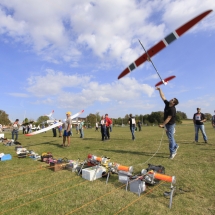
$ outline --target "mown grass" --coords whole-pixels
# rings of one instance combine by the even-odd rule
[[[0,145],[0,152],[9,153],[14,157],[9,161],[0,162],[0,214],[9,214],[38,215],[45,214],[49,215],[78,214],[168,214],[215,214],[215,204],[214,200],[215,194],[214,184],[215,178],[215,131],[208,122],[206,125],[206,132],[208,136],[208,144],[205,144],[200,133],[199,144],[193,143],[194,137],[194,129],[192,124],[183,124],[176,127],[176,140],[180,147],[177,156],[172,160],[168,160],[169,154],[167,138],[161,129],[156,126],[152,127],[143,127],[141,132],[136,131],[136,141],[132,141],[130,132],[128,127],[123,127],[113,128],[110,141],[102,142],[100,132],[95,132],[94,129],[85,129],[85,139],[80,139],[78,134],[73,134],[71,147],[65,148],[60,147],[62,139],[58,137],[54,138],[51,131],[30,137],[26,137],[20,133],[19,140],[24,146],[40,154],[49,151],[53,154],[55,158],[66,158],[74,160],[79,158],[82,160],[86,159],[89,153],[99,156],[107,156],[111,158],[111,161],[119,163],[123,165],[133,166],[135,174],[140,172],[142,168],[147,168],[147,164],[164,165],[167,175],[175,175],[177,180],[176,187],[177,192],[173,200],[172,209],[168,208],[169,200],[163,196],[164,191],[169,191],[170,184],[163,183],[158,187],[149,186],[144,194],[143,192],[140,197],[133,193],[125,190],[125,186],[119,182],[117,175],[111,175],[108,184],[104,183],[106,179],[101,179],[91,182],[83,179],[75,173],[65,170],[54,172],[47,168],[47,164],[27,158],[17,158],[15,153],[14,146],[8,147]],[[5,136],[11,139],[11,134],[6,132]],[[157,150],[160,145],[160,149],[153,158],[152,156]]]

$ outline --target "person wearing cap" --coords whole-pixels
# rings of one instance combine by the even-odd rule
[[[195,129],[195,141],[193,141],[197,143],[198,141],[198,135],[199,129],[200,129],[203,136],[203,138],[206,144],[207,142],[207,136],[205,132],[204,123],[206,120],[205,116],[202,112],[201,114],[201,108],[197,108],[197,114],[196,112],[193,116],[193,121]]]
[[[169,147],[170,155],[169,159],[173,159],[176,156],[178,148],[179,148],[178,144],[176,143],[174,138],[175,124],[176,114],[176,110],[175,106],[179,103],[178,99],[174,98],[168,101],[166,99],[162,90],[158,87],[155,89],[158,90],[161,98],[164,102],[165,103],[164,114],[164,120],[163,124],[160,124],[159,127],[161,128],[165,128],[166,130],[166,134],[169,140]]]
[[[18,140],[18,135],[20,124],[19,123],[19,119],[15,119],[17,120],[12,124],[12,139],[16,141]],[[14,138],[15,136],[15,140]]]
[[[63,138],[63,142],[62,146],[64,147],[68,146],[67,147],[71,146],[70,145],[71,128],[72,125],[71,112],[68,111],[66,114],[67,118],[65,122],[64,123],[64,129]],[[67,141],[67,145],[66,144],[66,139]]]

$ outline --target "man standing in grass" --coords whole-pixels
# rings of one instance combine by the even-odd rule
[[[104,116],[101,116],[101,120],[100,123],[101,129],[102,141],[103,141],[107,140],[105,139],[106,135],[106,121]]]
[[[64,124],[64,129],[63,138],[63,142],[62,146],[64,147],[66,146],[65,144],[67,139],[67,147],[71,146],[70,145],[71,128],[72,122],[71,116],[71,112],[67,112],[66,114],[67,118]]]
[[[13,138],[13,141],[15,136],[15,141],[19,140],[18,139],[18,136],[20,124],[19,123],[19,119],[15,119],[17,120],[12,124],[12,140]]]
[[[130,114],[129,117],[129,121],[128,122],[130,126],[130,130],[132,135],[132,139],[134,142],[135,138],[135,135],[134,135],[136,124],[135,118],[131,115],[133,114]]]
[[[112,121],[108,116],[108,114],[105,114],[106,128],[106,139],[109,140],[110,138],[110,127],[112,123]]]
[[[160,124],[159,127],[164,128],[166,128],[166,133],[169,140],[170,159],[172,159],[176,156],[177,150],[179,147],[176,143],[174,137],[174,130],[175,124],[176,110],[175,106],[179,103],[177,99],[175,98],[174,98],[169,101],[167,101],[162,91],[159,87],[155,88],[158,90],[161,98],[164,102],[165,103],[164,114],[164,120],[163,124]]]
[[[80,121],[79,128],[80,134],[80,138],[84,138],[84,123],[82,119]]]
[[[207,142],[207,138],[204,127],[204,123],[206,120],[205,116],[202,112],[201,114],[201,109],[199,108],[197,108],[197,114],[196,112],[193,116],[193,121],[195,128],[195,141],[193,142],[198,142],[198,134],[200,128],[204,140],[206,144]]]

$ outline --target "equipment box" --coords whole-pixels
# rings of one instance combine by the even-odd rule
[[[9,154],[5,154],[0,158],[0,162],[1,161],[11,160],[12,158],[13,157]]]
[[[86,179],[87,180],[92,181],[102,177],[102,173],[105,172],[106,172],[106,168],[101,166],[93,166],[93,167],[82,169],[82,178]]]
[[[133,179],[135,180],[130,180],[129,183],[130,191],[139,195],[140,195],[140,193],[144,192],[146,188],[145,186],[145,182],[139,179]]]
[[[127,174],[119,173],[118,176],[119,182],[124,183],[122,184],[126,184],[129,179],[127,178],[129,178]]]
[[[0,136],[0,138],[4,138],[4,133],[1,133]]]
[[[66,164],[64,163],[60,163],[50,162],[50,167],[49,168],[53,171],[55,172],[58,171],[65,169]]]

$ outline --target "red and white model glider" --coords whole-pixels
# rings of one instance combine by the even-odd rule
[[[142,55],[132,63],[125,69],[122,72],[118,77],[118,79],[122,78],[123,77],[145,62],[149,59],[152,63],[151,58],[152,57],[166,47],[171,43],[177,39],[181,36],[196,24],[202,20],[204,18],[210,13],[213,11],[211,10],[207,10],[186,23],[171,33],[162,40],[158,42],[158,43],[148,50]],[[161,77],[159,76],[161,80],[162,81],[158,82],[155,86],[158,86],[162,84],[165,84],[172,79],[176,77],[175,76],[171,76],[165,79],[161,79]]]

